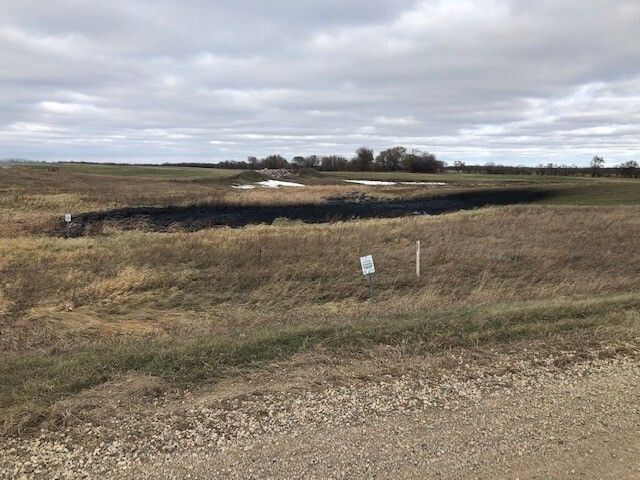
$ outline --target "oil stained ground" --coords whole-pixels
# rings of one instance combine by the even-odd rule
[[[194,231],[218,226],[241,227],[253,224],[271,223],[278,219],[284,219],[302,221],[306,223],[322,223],[355,219],[386,218],[414,215],[439,214],[493,205],[504,205],[537,202],[552,195],[553,191],[538,189],[502,189],[469,191],[419,198],[391,200],[359,200],[335,199],[326,203],[317,204],[233,206],[209,204],[203,204],[187,206],[145,207],[126,208],[80,214],[75,216],[71,231],[71,236],[79,236],[100,232],[100,226],[106,222],[114,224],[123,229],[140,229],[154,231],[181,230]],[[60,233],[66,233],[61,224]]]

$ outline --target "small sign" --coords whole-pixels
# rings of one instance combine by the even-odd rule
[[[64,215],[64,219],[66,223],[70,223],[72,220],[72,215],[71,213],[67,213]]]
[[[369,275],[375,273],[375,269],[372,255],[368,255],[366,256],[360,257],[360,259],[363,275]]]

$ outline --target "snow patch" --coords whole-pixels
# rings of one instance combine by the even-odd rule
[[[304,187],[305,185],[303,184],[292,182],[277,180],[270,179],[270,180],[261,181],[254,184],[233,184],[231,187],[235,189],[240,189],[244,190],[253,189],[257,188],[259,186],[267,188],[292,187]]]
[[[277,180],[270,179],[268,180],[257,182],[258,185],[269,188],[290,187],[304,187],[305,185],[303,184],[292,182]]]
[[[430,185],[441,186],[445,186],[448,184],[444,182],[427,182],[407,181],[402,181],[404,182],[399,182],[399,183],[407,185]]]
[[[397,183],[395,182],[388,181],[366,180],[343,180],[346,182],[360,184],[364,185],[377,186],[375,185],[382,186],[387,186],[394,185]]]
[[[374,186],[387,186],[400,184],[405,185],[422,185],[443,186],[448,184],[442,182],[429,182],[407,181],[403,181],[399,182],[389,181],[367,180],[343,180],[346,182]]]

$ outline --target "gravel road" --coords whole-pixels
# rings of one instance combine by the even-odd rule
[[[0,446],[0,478],[113,478],[117,479],[248,478],[435,478],[439,479],[492,478],[640,478],[640,362],[637,355],[575,361],[564,365],[555,358],[529,360],[504,358],[494,365],[460,365],[438,376],[413,372],[409,375],[353,385],[211,400],[207,395],[161,398],[153,405],[113,419],[100,425],[80,424],[59,432],[43,432],[38,438],[12,439]]]

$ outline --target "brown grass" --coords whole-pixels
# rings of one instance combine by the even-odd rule
[[[421,217],[316,225],[297,224],[209,230],[193,233],[116,232],[102,237],[67,240],[55,238],[24,238],[5,240],[0,245],[0,275],[6,280],[0,287],[0,309],[5,319],[1,346],[4,351],[22,351],[37,348],[60,348],[83,341],[146,335],[176,335],[210,331],[229,333],[261,325],[298,325],[311,319],[315,322],[346,322],[383,313],[402,314],[455,305],[471,305],[631,292],[640,288],[640,253],[636,245],[640,229],[640,210],[636,207],[519,207],[485,209],[436,217]],[[373,253],[377,267],[375,298],[369,299],[359,267],[358,256]],[[414,277],[414,242],[421,239],[423,252],[422,277]]]
[[[88,175],[68,169],[50,171],[43,168],[24,167],[0,168],[0,238],[11,238],[46,234],[55,230],[65,212],[78,213],[124,207],[184,205],[203,203],[234,205],[287,204],[323,202],[335,197],[364,196],[375,198],[395,198],[399,196],[409,197],[423,194],[430,190],[425,187],[370,188],[356,185],[318,183],[318,178],[305,178],[304,182],[312,185],[305,188],[296,188],[239,190],[231,188],[234,176],[208,180],[178,179],[174,180],[143,177],[116,177],[105,175]],[[431,189],[436,193],[449,190],[449,188],[438,187]],[[238,183],[247,183],[240,171]]]
[[[518,206],[481,209],[434,217],[412,217],[315,225],[285,221],[239,229],[220,228],[195,232],[154,233],[106,228],[102,236],[68,239],[46,236],[65,211],[82,212],[137,205],[186,205],[195,203],[254,204],[323,202],[332,197],[358,195],[387,199],[453,191],[459,187],[399,187],[381,188],[318,184],[302,189],[231,190],[228,179],[199,181],[82,174],[69,169],[53,170],[25,168],[0,169],[0,425],[34,425],[45,416],[64,423],[80,403],[86,411],[104,393],[99,386],[106,381],[117,382],[131,374],[179,385],[219,379],[229,372],[278,361],[319,349],[331,356],[394,347],[420,353],[455,347],[471,348],[492,342],[577,336],[576,343],[637,336],[640,277],[640,206]],[[369,298],[357,257],[373,253],[376,262],[375,297]],[[609,182],[602,189],[577,191],[591,202],[608,198]],[[414,277],[415,240],[422,240],[422,277]],[[632,190],[622,192],[620,203],[635,195]]]

